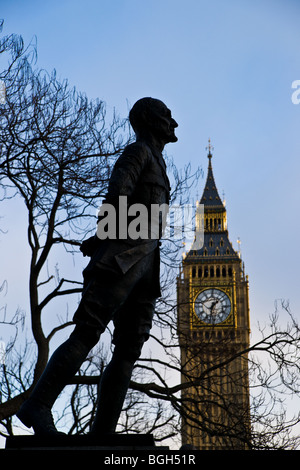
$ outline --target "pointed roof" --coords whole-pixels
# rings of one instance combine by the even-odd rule
[[[209,138],[209,144],[207,148],[208,150],[208,158],[209,160],[207,177],[206,182],[200,202],[203,205],[208,208],[219,208],[225,210],[224,205],[220,197],[215,183],[212,166],[211,159],[212,159],[212,155],[211,151],[213,147],[212,147]]]
[[[191,248],[186,255],[184,262],[187,263],[191,262],[194,263],[203,260],[207,261],[214,259],[226,260],[239,259],[238,253],[234,249],[229,239],[226,220],[226,209],[220,197],[215,183],[211,161],[212,159],[212,147],[209,138],[209,144],[207,148],[209,162],[206,182],[200,202],[204,207],[204,214],[209,218],[211,213],[220,214],[220,217],[223,221],[221,228],[216,230],[215,225],[214,227],[208,226],[205,224],[203,236],[203,246],[199,249]],[[204,217],[204,224],[205,222],[205,215]]]

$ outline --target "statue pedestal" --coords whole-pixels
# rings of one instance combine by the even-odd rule
[[[21,435],[9,437],[6,440],[6,450],[90,450],[153,450],[157,449],[154,442],[153,436],[150,434],[116,434],[101,436],[102,437],[86,434],[88,435],[63,435],[42,437],[34,435]],[[168,449],[168,447],[159,447],[159,449]]]

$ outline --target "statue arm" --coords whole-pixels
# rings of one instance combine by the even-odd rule
[[[104,203],[109,203],[115,205],[118,203],[119,196],[126,196],[130,198],[134,191],[137,183],[141,174],[145,168],[149,160],[149,153],[143,144],[135,143],[127,147],[124,152],[119,158],[116,163],[111,176],[108,191]]]

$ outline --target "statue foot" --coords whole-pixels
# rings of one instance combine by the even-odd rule
[[[58,431],[55,427],[51,411],[49,408],[44,405],[38,405],[31,403],[27,400],[21,407],[17,414],[17,416],[22,423],[28,428],[32,427],[36,435],[42,436],[59,435],[65,435],[65,433]]]

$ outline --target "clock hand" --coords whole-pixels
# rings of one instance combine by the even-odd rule
[[[219,301],[217,300],[215,300],[210,307],[211,314],[215,313],[213,312],[214,308],[217,304]]]

